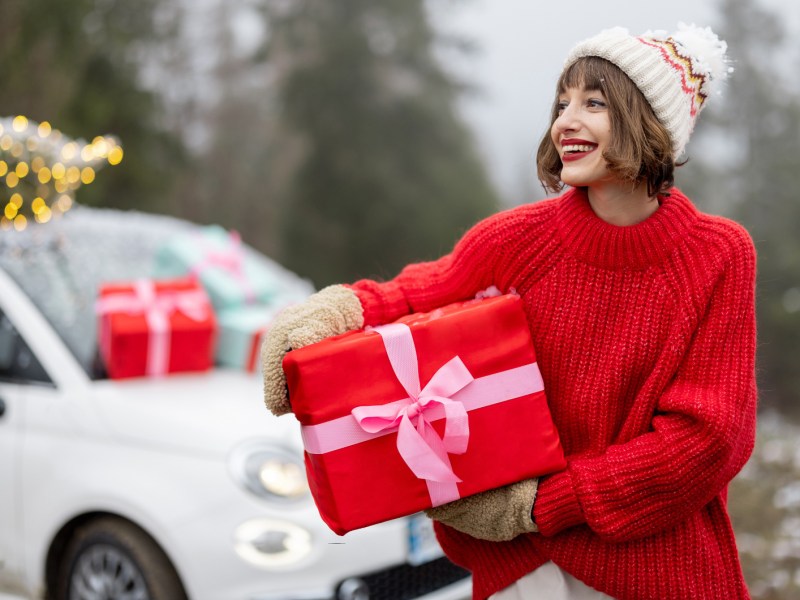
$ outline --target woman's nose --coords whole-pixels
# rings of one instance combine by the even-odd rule
[[[577,111],[569,105],[564,107],[554,122],[554,127],[560,131],[567,131],[574,130],[579,128]]]

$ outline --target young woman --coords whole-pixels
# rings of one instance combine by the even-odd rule
[[[317,293],[305,304],[285,311],[273,327],[263,350],[267,407],[278,415],[289,410],[280,362],[287,348],[296,348],[351,329],[389,322],[410,312],[424,311],[472,297],[489,286],[516,291],[523,299],[552,414],[569,462],[564,472],[486,492],[429,511],[445,554],[473,572],[474,598],[524,598],[711,599],[748,597],[726,508],[726,486],[745,463],[753,447],[756,409],[754,289],[755,257],[752,241],[742,227],[728,220],[700,213],[673,184],[674,169],[713,85],[726,77],[725,46],[710,30],[683,26],[675,34],[649,33],[635,38],[622,29],[608,30],[574,47],[557,85],[551,129],[539,145],[538,175],[549,191],[570,187],[562,196],[502,212],[479,223],[462,238],[450,254],[434,262],[410,265],[390,282],[360,281],[350,286],[332,286]]]

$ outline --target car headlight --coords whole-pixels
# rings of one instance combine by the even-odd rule
[[[235,449],[230,458],[230,469],[235,480],[247,490],[260,497],[273,500],[297,500],[305,497],[309,491],[304,468],[299,456],[284,448],[267,444],[262,441],[253,441],[241,445]]]
[[[261,518],[257,518],[245,522],[238,526],[234,535],[235,550],[241,558],[258,567],[267,568],[285,567],[296,563],[309,555],[312,549],[312,539],[310,533],[303,528],[286,521]]]

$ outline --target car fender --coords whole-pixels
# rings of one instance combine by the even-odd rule
[[[44,581],[47,556],[52,543],[64,526],[81,516],[93,513],[108,513],[120,516],[134,523],[153,537],[171,559],[180,576],[186,567],[179,559],[184,556],[174,535],[180,528],[181,521],[193,521],[197,512],[209,511],[209,507],[231,506],[239,494],[228,477],[225,462],[120,445],[99,443],[90,439],[65,440],[43,436],[28,435],[23,468],[23,537],[25,541],[24,566],[28,581],[32,588]],[[175,487],[176,474],[180,474],[183,486]],[[28,478],[25,473],[37,473]]]

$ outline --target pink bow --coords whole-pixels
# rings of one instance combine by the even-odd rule
[[[463,454],[467,449],[469,434],[467,410],[462,403],[450,398],[471,383],[474,379],[460,358],[456,356],[439,369],[421,391],[416,351],[409,327],[403,324],[392,324],[374,328],[382,337],[393,370],[409,396],[404,402],[354,408],[351,413],[361,428],[369,433],[398,429],[397,446],[400,454],[416,477],[426,480],[434,506],[457,499],[459,495],[455,484],[461,481],[453,471],[448,454]],[[441,439],[425,416],[426,411],[439,404],[445,411],[445,435]]]
[[[201,321],[208,318],[208,302],[206,294],[201,290],[166,291],[156,294],[154,283],[147,279],[135,280],[133,292],[121,292],[98,298],[96,305],[96,313],[100,315],[117,312],[124,312],[130,314],[145,314],[149,332],[146,374],[153,376],[163,375],[168,371],[170,338],[169,333],[170,324],[169,315],[178,310],[195,321]],[[104,338],[107,349],[111,343]]]
[[[206,269],[210,267],[217,267],[231,274],[240,284],[248,304],[253,303],[256,299],[254,291],[247,278],[244,268],[244,253],[242,247],[240,235],[235,231],[230,231],[228,238],[228,243],[221,247],[210,247],[205,238],[201,238],[203,244],[207,247],[203,260],[192,268],[191,272],[198,277]]]

